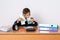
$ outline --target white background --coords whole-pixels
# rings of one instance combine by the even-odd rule
[[[38,23],[48,24],[46,23],[51,24],[60,24],[60,0],[0,0],[0,26],[10,25],[14,24],[13,23],[19,16],[22,12],[22,9],[26,7],[30,8],[31,12],[31,14],[35,19]]]

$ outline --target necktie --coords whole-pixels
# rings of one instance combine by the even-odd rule
[[[26,19],[25,23],[27,26],[28,22],[27,19]]]

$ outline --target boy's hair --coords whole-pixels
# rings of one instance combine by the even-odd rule
[[[23,10],[23,14],[27,14],[29,12],[30,14],[30,9],[28,8],[24,8]]]

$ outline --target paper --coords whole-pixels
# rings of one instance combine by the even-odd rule
[[[21,21],[21,25],[24,25],[25,23],[25,21]]]
[[[5,31],[6,32],[12,30],[12,27],[8,26],[2,26],[1,28],[0,26],[0,31]]]
[[[29,27],[25,27],[26,29],[30,28],[34,28],[31,26],[27,26]]]

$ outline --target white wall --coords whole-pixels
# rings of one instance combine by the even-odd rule
[[[22,12],[22,9],[26,7],[30,8],[31,9],[31,13],[34,18],[40,23],[44,23],[53,24],[60,24],[60,0],[0,0],[0,26],[9,25],[13,24],[13,23],[19,16]]]

